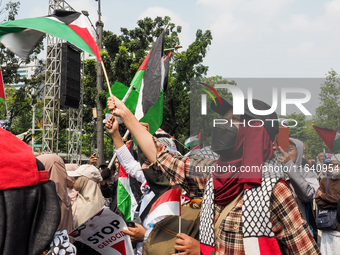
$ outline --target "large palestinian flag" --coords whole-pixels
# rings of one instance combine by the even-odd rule
[[[162,123],[163,117],[163,94],[167,86],[170,58],[172,53],[163,58],[163,52],[165,32],[163,32],[157,39],[153,47],[137,71],[130,85],[130,86],[134,87],[126,101],[125,104],[140,122],[148,123],[150,127],[150,133],[153,134],[159,128]],[[123,98],[128,90],[129,88],[118,82],[116,82],[111,88],[112,94],[121,99]],[[109,92],[106,96],[109,97]]]
[[[48,16],[15,20],[3,23],[0,26],[0,42],[5,45],[8,49],[22,58],[27,59],[34,47],[39,41],[45,33],[49,34],[67,41],[73,44],[79,48],[97,57],[100,62],[101,60],[99,50],[95,41],[90,32],[91,30],[88,22],[86,18],[82,13],[62,10],[56,10],[53,14]]]
[[[333,152],[338,152],[336,151],[340,150],[340,133],[339,131],[326,128],[318,126],[313,125],[313,127],[322,139],[329,149],[329,150]]]

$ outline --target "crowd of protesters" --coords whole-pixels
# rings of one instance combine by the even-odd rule
[[[212,143],[208,154],[198,152],[189,156],[182,156],[173,140],[165,137],[155,137],[150,134],[148,125],[139,122],[120,100],[113,96],[108,99],[108,108],[113,114],[105,126],[113,141],[116,157],[111,167],[107,164],[97,165],[97,159],[93,153],[87,165],[65,164],[62,158],[54,154],[44,154],[35,158],[29,146],[4,129],[0,128],[1,171],[0,186],[0,254],[85,254],[100,254],[88,246],[67,235],[105,206],[124,218],[117,205],[117,194],[119,171],[122,167],[129,175],[131,187],[137,203],[132,217],[134,224],[123,231],[130,236],[135,254],[284,254],[340,254],[340,215],[338,205],[340,198],[340,154],[319,153],[315,161],[307,159],[303,142],[289,137],[289,151],[272,147],[279,130],[278,125],[262,125],[253,121],[252,126],[240,125],[246,119],[278,119],[275,112],[267,116],[258,116],[251,113],[245,100],[245,114],[241,116],[232,114],[232,102],[223,97],[223,107],[212,106],[213,110],[227,119],[236,121],[233,125],[221,125],[212,129]],[[146,219],[153,203],[167,191],[175,187],[180,187],[183,193],[182,206],[182,232],[178,233],[178,217],[170,216],[156,218],[151,222]],[[288,171],[261,171],[246,173],[239,170],[248,166],[266,167],[285,166]],[[119,132],[117,116],[122,120],[138,144],[134,146],[132,138],[124,140]],[[197,171],[197,167],[217,166],[233,166],[234,172],[221,172]],[[253,99],[254,108],[265,111],[271,107],[264,102]]]

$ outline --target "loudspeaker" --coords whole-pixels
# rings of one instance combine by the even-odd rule
[[[71,108],[79,108],[80,94],[80,86],[81,76],[80,69],[81,67],[80,50],[74,46],[68,43],[62,43],[61,68],[61,72],[60,95],[60,106],[67,106]]]

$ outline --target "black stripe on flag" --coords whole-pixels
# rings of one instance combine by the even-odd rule
[[[55,10],[53,14],[52,15],[48,15],[48,17],[54,17],[58,19],[62,22],[68,25],[75,21],[77,19],[78,19],[81,14],[82,13],[71,11],[59,10]]]
[[[165,71],[164,80],[163,91],[165,92],[167,88],[168,82],[169,66],[170,62],[170,58],[171,54],[167,55],[164,59],[164,73]]]
[[[164,47],[165,31],[164,30],[160,36],[157,39],[150,53],[148,61],[146,65],[143,78],[144,82],[144,85],[142,99],[142,109],[145,116],[149,109],[153,107],[153,106],[158,100],[161,92],[162,74],[162,70],[161,65],[163,65],[163,57],[162,59]]]

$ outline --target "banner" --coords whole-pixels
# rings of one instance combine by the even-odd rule
[[[84,223],[74,230],[69,234],[72,237],[76,240],[81,242],[89,246],[100,253],[104,255],[129,255],[134,254],[131,243],[130,236],[122,232],[123,229],[127,229],[127,226],[125,222],[120,216],[113,212],[107,207],[104,206],[99,212],[89,219]]]

